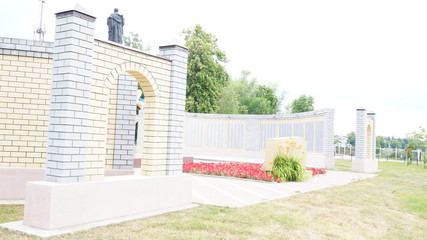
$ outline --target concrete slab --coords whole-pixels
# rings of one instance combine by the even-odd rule
[[[377,176],[376,174],[334,171],[329,171],[325,174],[316,176],[305,182],[289,182],[281,183],[257,181],[242,179],[203,175],[190,174],[192,177],[192,202],[211,205],[227,207],[241,207],[276,199],[289,197],[301,193],[309,192],[346,184],[356,181]]]
[[[23,205],[25,201],[23,200],[0,200],[0,205]]]
[[[26,186],[26,193],[24,215],[24,221],[25,225],[51,230],[66,227],[110,219],[179,206],[191,204],[191,177],[184,175],[152,176],[135,176],[127,176],[105,177],[103,181],[95,181],[76,183],[56,183],[43,181],[41,182],[29,182]]]
[[[93,228],[112,224],[116,224],[129,221],[140,219],[172,212],[179,211],[199,206],[198,205],[192,204],[187,205],[159,210],[147,212],[140,214],[117,218],[101,221],[84,224],[71,227],[62,228],[53,230],[46,230],[38,228],[31,227],[23,224],[23,221],[10,222],[6,223],[0,224],[0,226],[11,230],[18,231],[28,234],[37,236],[43,238],[48,238],[60,235],[86,230]]]

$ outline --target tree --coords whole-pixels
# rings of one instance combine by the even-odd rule
[[[427,133],[425,128],[419,127],[419,129],[414,131],[411,133],[407,134],[407,137],[409,141],[407,148],[408,149],[414,150],[417,149],[423,149],[426,147],[427,141]]]
[[[205,32],[200,25],[196,25],[194,28],[182,31],[185,36],[185,44],[188,49],[187,93],[186,110],[188,112],[203,113],[211,113],[215,111],[222,89],[229,82],[230,78],[223,64],[227,63],[227,58],[224,52],[219,49],[217,43],[217,38],[213,35]]]
[[[279,99],[276,95],[276,91],[274,88],[263,85],[259,85],[257,91],[256,89],[255,95],[256,97],[266,99],[268,103],[268,114],[275,114],[279,112],[280,103],[282,99],[282,97]]]
[[[349,144],[354,147],[355,145],[356,147],[356,134],[353,130],[351,133],[347,134],[347,144]]]
[[[148,48],[144,48],[142,44],[142,40],[139,38],[139,34],[138,33],[130,32],[129,35],[124,35],[123,38],[125,47],[126,46],[141,50],[142,51],[148,51],[150,50],[149,46]]]
[[[384,148],[388,146],[387,142],[386,144],[386,139],[388,139],[381,136],[377,136],[376,139],[376,148]]]
[[[235,114],[235,113],[242,114],[274,114],[278,112],[283,97],[276,96],[276,90],[275,88],[257,84],[256,77],[249,80],[250,72],[248,71],[242,71],[242,74],[240,78],[229,82],[223,89],[223,91],[217,105],[216,113]]]
[[[390,142],[390,147],[393,148],[400,148],[398,149],[404,148],[402,145],[400,140],[396,139],[392,139]]]
[[[219,114],[239,114],[239,101],[235,91],[231,88],[228,86],[222,88],[219,99],[217,103],[217,107],[215,112]]]
[[[298,98],[293,100],[291,104],[287,106],[288,111],[291,113],[296,113],[312,111],[314,110],[314,105],[313,107],[314,102],[314,98],[311,96],[302,95]]]

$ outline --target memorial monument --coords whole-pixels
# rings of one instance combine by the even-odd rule
[[[122,44],[123,40],[122,39],[123,33],[124,19],[123,15],[119,14],[118,12],[118,8],[115,8],[113,13],[109,16],[107,20],[108,30],[108,40],[111,41],[121,44]]]

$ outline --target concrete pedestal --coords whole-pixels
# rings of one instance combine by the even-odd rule
[[[0,168],[0,200],[20,200],[24,199],[25,193],[25,183],[31,181],[38,181],[44,179],[44,169],[38,168]]]
[[[378,172],[378,161],[374,159],[355,159],[353,160],[352,161],[352,171],[357,172],[369,173],[373,173]]]
[[[261,169],[265,171],[271,171],[274,163],[275,159],[279,153],[299,158],[304,169],[306,166],[306,156],[307,142],[303,138],[297,137],[286,137],[284,138],[271,138],[267,139],[266,143],[265,154],[265,159],[263,165]]]
[[[150,211],[186,205],[191,204],[191,177],[184,175],[176,175],[174,176],[145,177],[139,176],[127,176],[107,177],[102,181],[98,181],[75,183],[62,184],[43,181],[27,183],[26,188],[24,219],[24,224],[33,227],[50,230],[98,221],[137,214]]]

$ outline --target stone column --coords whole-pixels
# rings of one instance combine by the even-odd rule
[[[335,110],[333,109],[328,109],[325,115],[324,126],[323,133],[324,131],[323,148],[323,152],[325,156],[325,167],[328,169],[335,169],[335,160],[334,153],[335,149],[334,142],[334,116]]]
[[[58,13],[56,15],[56,29],[54,46],[51,99],[48,133],[48,146],[47,150],[45,180],[47,181],[61,183],[79,182],[85,180],[85,168],[88,139],[89,111],[89,107],[91,80],[92,57],[94,34],[94,24],[95,18],[89,13],[77,4],[75,9]]]
[[[246,125],[244,130],[246,134],[244,141],[244,147],[246,151],[260,151],[261,145],[260,138],[261,140],[261,120],[259,119],[247,119],[246,121]]]
[[[135,98],[138,86],[135,78],[131,75],[126,73],[127,74],[120,74],[118,78],[117,100],[116,107],[116,120],[115,129],[114,150],[113,169],[132,169],[133,167],[134,156],[133,155],[135,131],[135,125],[136,109]]]
[[[168,117],[168,129],[167,160],[166,167],[167,175],[176,175],[182,173],[182,168],[183,158],[182,160],[183,148],[184,122],[185,114],[186,87],[187,75],[187,67],[188,49],[184,47],[176,45],[160,46],[160,55],[173,61],[172,62],[169,105],[170,109]]]
[[[356,114],[356,138],[355,145],[356,143],[355,150],[355,158],[361,160],[365,159],[366,157],[366,134],[367,118],[366,120],[367,113],[366,109],[362,108],[358,108]]]

